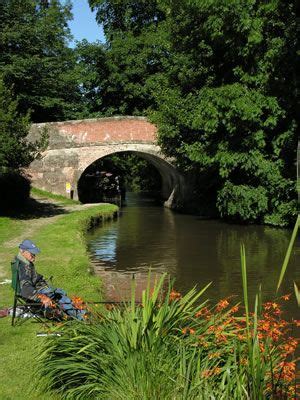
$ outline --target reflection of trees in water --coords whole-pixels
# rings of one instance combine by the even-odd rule
[[[176,286],[178,290],[185,291],[195,285],[200,288],[204,287],[207,283],[213,282],[207,292],[207,296],[216,299],[237,293],[242,300],[242,284],[240,254],[240,244],[244,243],[246,247],[249,292],[252,297],[257,291],[260,283],[262,283],[265,294],[275,296],[275,290],[280,268],[289,240],[289,231],[263,226],[252,226],[232,225],[218,221],[199,221],[196,217],[186,216],[178,216],[175,222],[177,263],[175,275],[177,279]],[[296,267],[297,263],[295,259],[291,259],[291,263],[283,291],[291,291],[292,277],[296,275]]]
[[[128,214],[125,207],[123,214],[119,232],[117,240],[117,255],[118,265],[129,271],[137,271],[139,268],[148,270],[149,267],[156,271],[165,271],[169,268],[174,268],[177,263],[176,249],[174,233],[172,226],[173,217],[169,210],[161,210],[155,207],[147,209],[146,214],[143,208],[137,207],[131,209]],[[158,212],[161,218],[156,218]],[[153,218],[150,217],[153,212]]]
[[[289,243],[289,233],[285,230],[261,226],[245,226],[227,225],[217,234],[217,245],[216,249],[219,263],[221,267],[222,277],[219,281],[219,290],[223,293],[230,293],[230,289],[241,286],[240,255],[240,246],[243,242],[246,248],[247,268],[249,287],[250,294],[254,295],[258,290],[261,283],[264,291],[263,292],[275,295],[275,291],[280,269],[280,262],[284,260],[284,255]],[[289,271],[291,276],[296,271]]]
[[[103,261],[101,253],[98,258],[94,257],[94,265],[100,275],[104,274],[107,285],[114,285],[116,289],[129,290],[131,272],[136,273],[140,288],[146,285],[148,270],[150,266],[154,273],[168,272],[172,277],[176,277],[175,289],[185,292],[195,285],[200,289],[212,281],[213,283],[202,299],[210,298],[217,301],[222,297],[237,294],[239,297],[233,301],[242,301],[242,284],[240,260],[240,246],[241,242],[245,243],[247,255],[249,293],[252,300],[261,282],[263,286],[263,292],[266,297],[274,298],[280,268],[289,240],[289,231],[269,227],[232,225],[215,220],[204,221],[194,216],[178,214],[156,207],[125,207],[120,219],[112,223],[105,224],[94,236],[95,240],[93,246],[97,247],[99,242],[102,247],[108,250],[106,255],[110,260]],[[300,277],[296,258],[292,257],[281,292],[292,292],[292,280]],[[93,242],[93,238],[89,235],[89,242]]]
[[[245,227],[226,225],[225,230],[220,230],[217,236],[217,253],[219,258],[220,264],[224,265],[224,268],[230,266],[229,262],[232,257],[234,258],[239,257],[240,251],[240,245],[244,242],[246,250],[246,256],[251,257],[250,261],[253,268],[260,266],[260,268],[269,268],[270,261],[282,254],[284,248],[287,248],[289,238],[286,231],[258,226],[253,227],[251,226]],[[225,253],[228,257],[223,257]]]
[[[93,234],[88,234],[89,250],[91,251],[93,263],[98,270],[113,271],[119,270],[121,273],[140,272],[147,273],[150,267],[155,272],[170,272],[176,268],[177,262],[177,256],[176,239],[174,235],[174,214],[168,209],[162,210],[158,207],[148,208],[146,215],[144,209],[139,207],[131,207],[129,212],[127,212],[128,208],[124,208],[119,220],[105,224],[99,230],[95,230]]]

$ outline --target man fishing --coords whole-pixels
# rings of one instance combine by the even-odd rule
[[[25,239],[19,246],[19,252],[12,263],[18,263],[19,278],[21,295],[24,299],[42,303],[45,309],[50,309],[56,304],[68,317],[80,320],[84,320],[86,314],[86,310],[82,309],[73,303],[64,290],[58,288],[54,288],[50,286],[43,276],[36,272],[34,264],[36,255],[40,253],[40,249],[29,239]]]

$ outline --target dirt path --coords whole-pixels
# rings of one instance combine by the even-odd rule
[[[39,206],[43,204],[43,208],[48,209],[53,209],[53,207],[57,208],[57,213],[49,212],[50,215],[34,216],[25,220],[24,221],[24,229],[21,235],[17,236],[10,240],[2,243],[2,247],[7,248],[15,247],[16,243],[20,243],[25,238],[30,238],[30,236],[38,230],[49,223],[52,223],[64,215],[71,212],[81,210],[95,205],[96,204],[61,205],[60,203],[56,203],[50,200],[46,199],[35,199],[39,204]]]
[[[12,249],[15,251],[19,243],[23,240],[30,237],[44,226],[55,221],[68,213],[88,208],[97,204],[81,204],[67,205],[47,199],[41,198],[33,198],[33,211],[32,215],[23,219],[24,227],[21,234],[7,241],[1,242],[0,255],[0,280],[2,280],[7,274],[7,254],[10,254]]]

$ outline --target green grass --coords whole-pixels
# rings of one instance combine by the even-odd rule
[[[40,189],[32,187],[31,190],[31,195],[42,198],[51,199],[59,202],[63,204],[81,204],[79,201],[71,199],[61,195],[57,195]]]
[[[0,243],[2,243],[9,240],[18,235],[21,234],[22,230],[24,226],[24,221],[19,221],[21,220],[14,219],[7,217],[0,217]]]
[[[53,283],[58,287],[62,287],[71,295],[77,294],[87,300],[98,300],[101,295],[101,283],[99,277],[89,274],[89,260],[85,249],[83,233],[88,229],[92,218],[111,218],[118,208],[113,205],[102,205],[93,207],[61,216],[54,222],[44,226],[38,231],[34,232],[30,238],[43,250],[36,260],[36,269],[47,277],[54,275]],[[39,324],[28,321],[21,326],[11,327],[11,318],[7,317],[0,319],[0,355],[1,363],[0,372],[1,392],[0,396],[1,400],[15,400],[56,399],[55,396],[40,395],[32,389],[32,372],[35,362],[35,350],[41,338],[37,337],[35,333],[44,329]],[[20,235],[30,221],[20,221],[7,218],[0,218],[0,232],[1,242],[14,239],[15,235]],[[8,247],[5,251],[1,248],[1,265],[5,265],[5,278],[10,278],[10,261],[17,252],[17,248]],[[9,285],[0,285],[0,308],[11,306],[13,298],[13,293]]]

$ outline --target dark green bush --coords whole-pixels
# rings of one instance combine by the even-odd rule
[[[21,173],[17,171],[10,171],[8,172],[0,172],[0,215],[9,214],[13,214],[22,210],[26,204],[29,198],[30,194],[30,180]]]
[[[259,222],[268,209],[268,199],[266,190],[260,186],[256,188],[245,185],[235,185],[230,182],[226,182],[222,190],[219,191],[217,201],[217,206],[222,217],[234,220],[240,220],[248,222]]]

